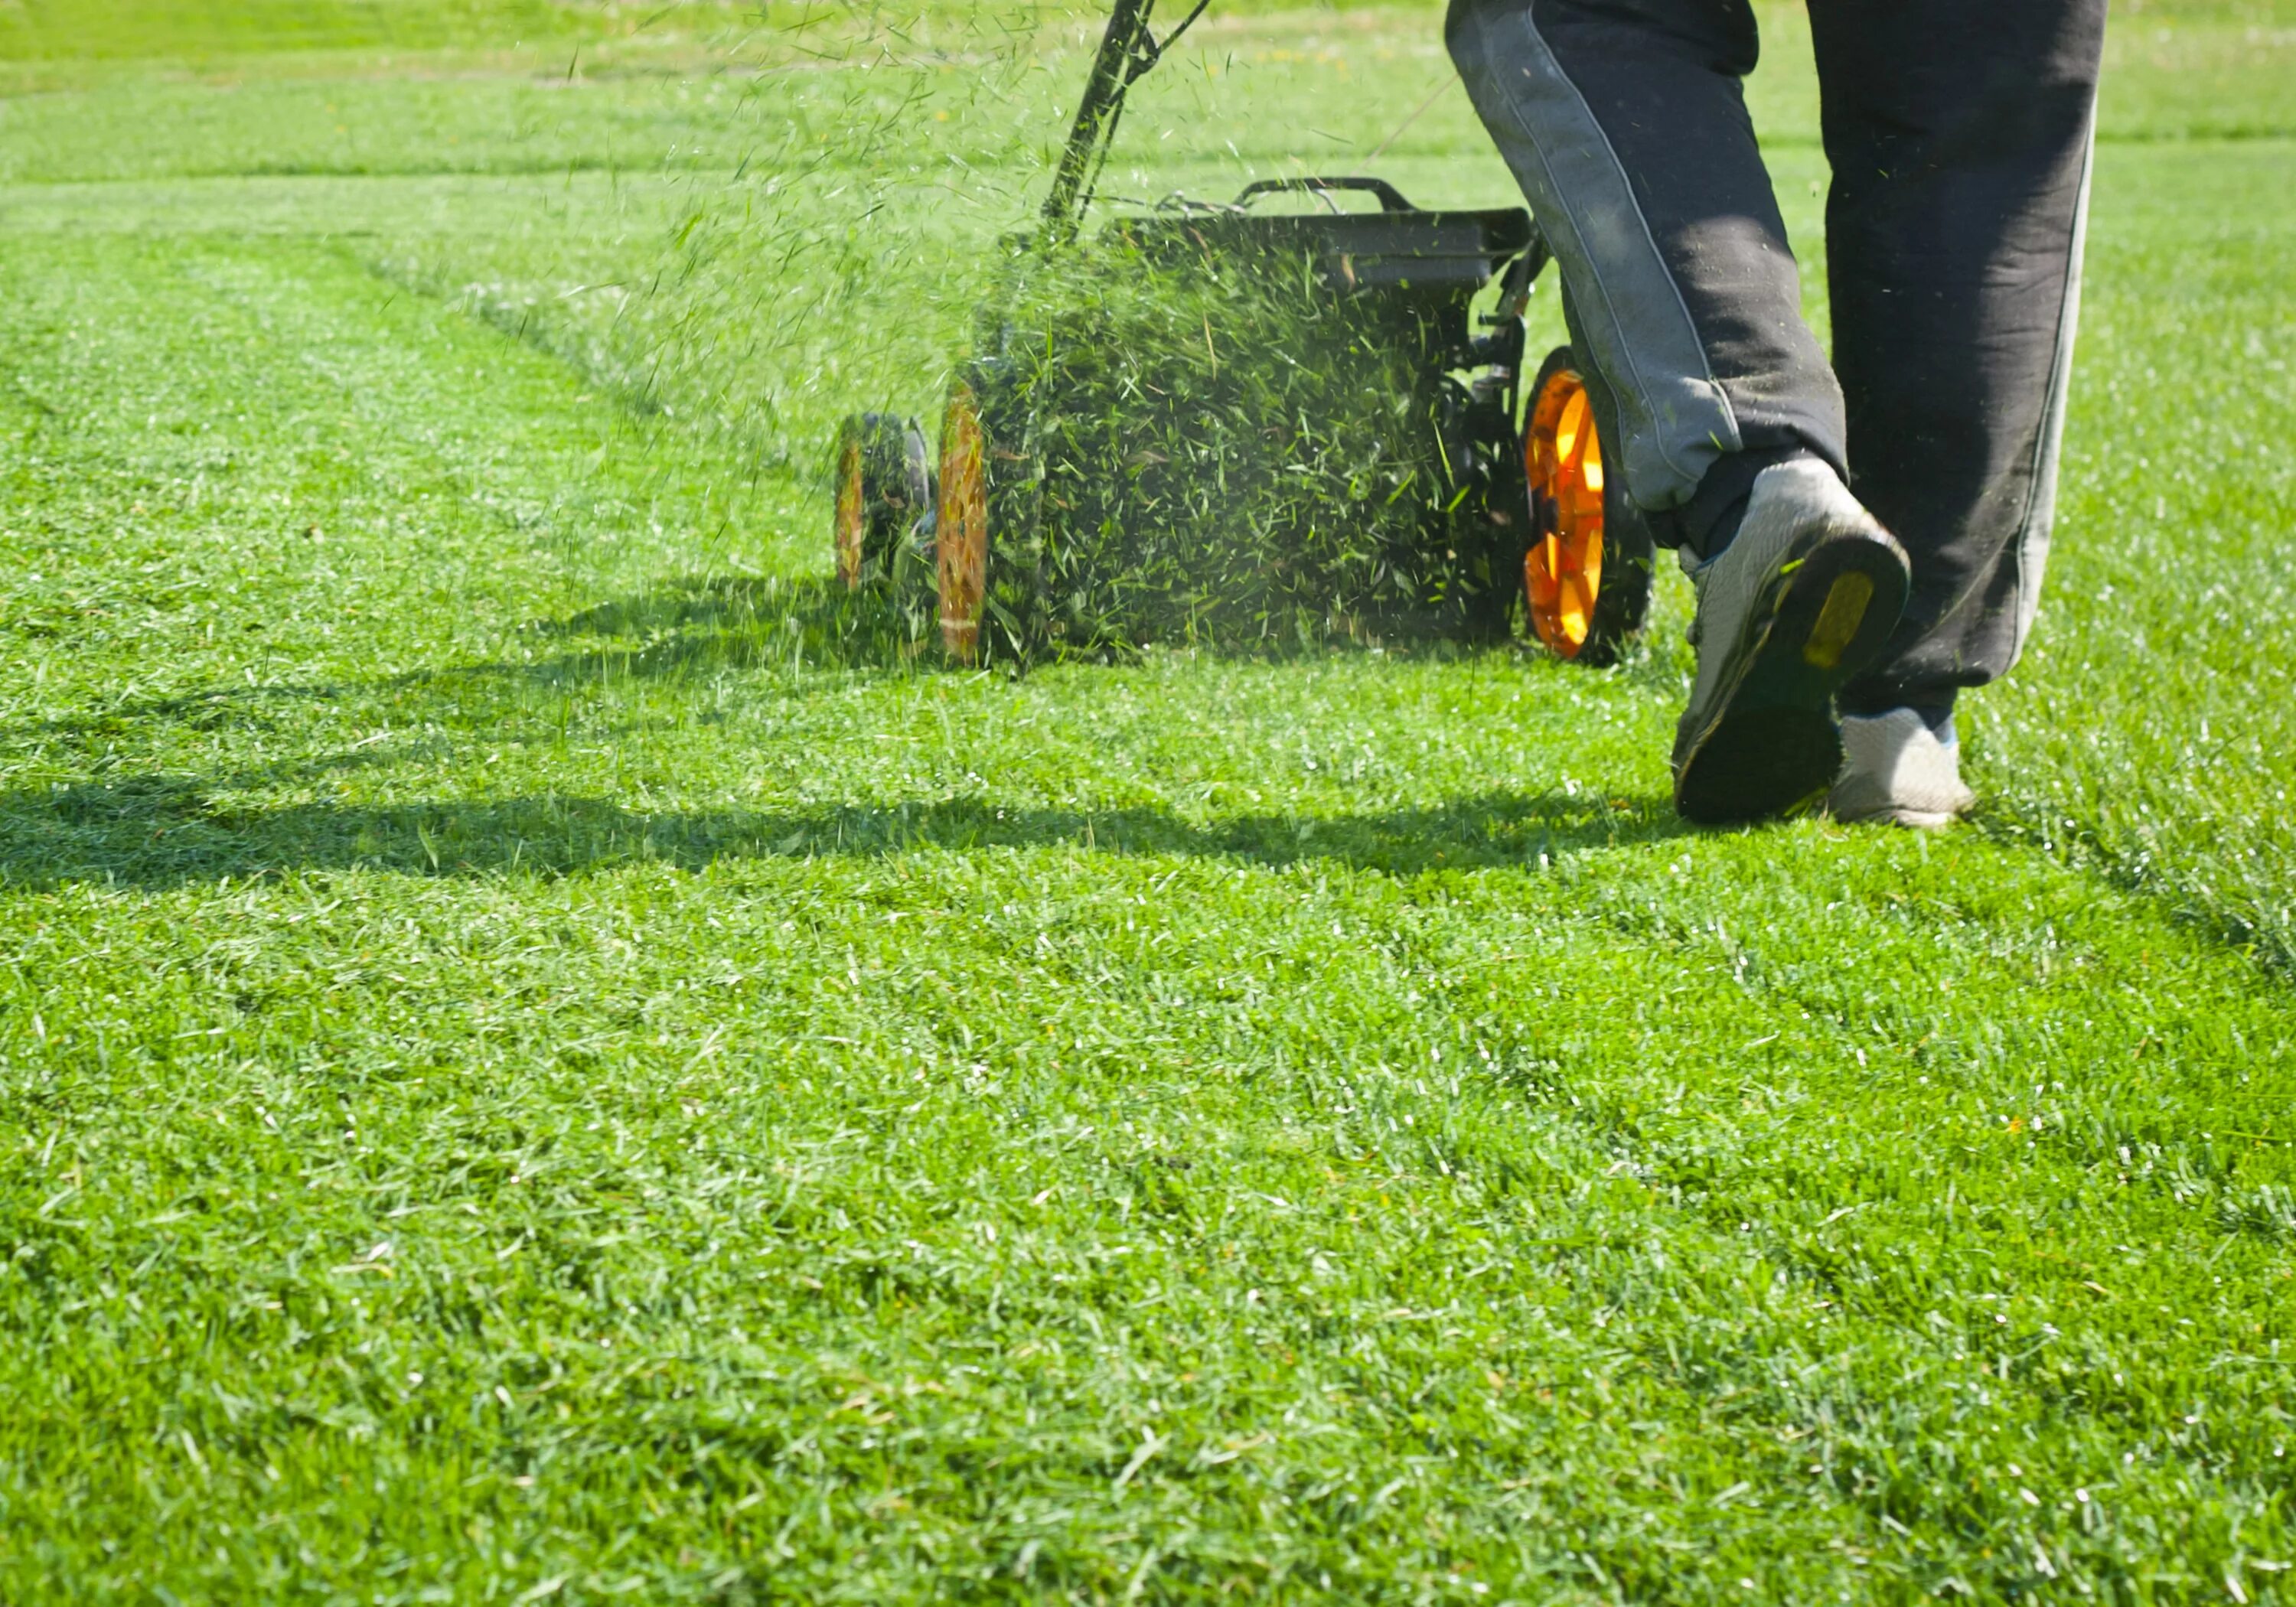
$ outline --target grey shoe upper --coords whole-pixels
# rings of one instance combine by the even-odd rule
[[[1910,709],[1898,709],[1873,717],[1849,717],[1841,722],[1844,763],[1826,800],[1829,812],[1844,822],[1887,822],[1919,827],[1941,827],[1973,806],[1975,796],[1959,777],[1957,744],[1942,743],[1919,713]]]
[[[1869,537],[1894,547],[1895,543],[1824,462],[1807,457],[1771,466],[1757,477],[1735,536],[1719,555],[1687,569],[1699,597],[1691,638],[1700,648],[1698,669],[1684,719],[1685,727],[1695,726],[1719,691],[1729,657],[1724,651],[1773,581],[1783,555],[1815,529]]]

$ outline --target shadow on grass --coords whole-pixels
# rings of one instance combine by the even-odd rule
[[[1159,808],[1029,808],[975,800],[862,802],[791,811],[635,812],[602,799],[554,793],[474,801],[241,807],[229,798],[386,761],[381,753],[352,753],[221,775],[145,774],[0,795],[0,886],[31,889],[91,883],[150,889],[315,870],[366,868],[414,875],[572,874],[647,861],[694,869],[731,860],[878,856],[914,851],[1064,849],[1110,854],[1196,856],[1274,865],[1318,860],[1407,875],[1441,869],[1551,865],[1574,854],[1671,837],[1683,830],[1664,799],[1493,792],[1410,809],[1335,816],[1258,815],[1195,822]],[[119,705],[98,715],[13,728],[0,734],[101,738],[108,748],[142,722],[207,729],[259,719],[266,705],[388,699],[401,705],[406,693],[458,703],[478,687],[582,684],[748,663],[876,668],[892,674],[940,660],[912,654],[894,609],[823,578],[793,581],[724,577],[685,580],[528,627],[528,634],[570,648],[528,661],[472,665],[358,681],[246,686]],[[1405,644],[1405,651],[1459,652],[1455,644]]]
[[[830,578],[782,579],[721,577],[676,582],[639,597],[601,603],[563,619],[529,624],[526,635],[554,643],[602,635],[623,641],[531,659],[428,668],[368,679],[228,685],[160,698],[124,701],[91,714],[0,727],[0,739],[120,737],[140,724],[163,720],[200,731],[256,721],[266,706],[338,702],[429,691],[447,698],[479,685],[521,684],[541,687],[594,684],[619,678],[663,678],[699,668],[772,663],[781,667],[872,668],[904,673],[940,664],[938,655],[916,652],[897,611],[879,597],[855,594]]]
[[[788,811],[636,812],[599,799],[550,794],[480,801],[368,806],[312,804],[249,809],[211,801],[220,786],[194,778],[154,775],[0,798],[0,884],[25,890],[99,883],[144,890],[331,869],[368,869],[420,876],[570,875],[649,862],[693,870],[736,860],[878,857],[914,852],[1052,849],[1126,856],[1191,856],[1278,867],[1314,860],[1408,876],[1445,869],[1542,868],[1578,854],[1667,839],[1685,831],[1660,797],[1604,801],[1582,795],[1488,793],[1419,808],[1333,816],[1252,815],[1195,823],[1159,808],[1074,809],[1013,807],[977,799],[850,804]]]

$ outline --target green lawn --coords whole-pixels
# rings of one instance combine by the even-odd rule
[[[1194,1600],[1436,1601],[2296,1600],[2296,656],[2295,8],[2135,4],[2116,18],[2058,550],[2037,642],[2014,680],[1964,704],[1981,815],[1939,838],[1800,824],[1712,835],[1672,819],[1663,755],[1689,671],[1684,588],[1667,576],[1646,648],[1598,674],[1521,652],[1332,651],[1268,661],[1164,652],[1008,678],[902,660],[829,586],[823,443],[852,406],[928,411],[1081,78],[1078,15],[455,0],[194,7],[0,1],[0,1601]],[[1257,174],[1358,165],[1445,77],[1435,14],[1222,7],[1141,91],[1106,189],[1217,194]],[[1822,313],[1815,103],[1795,15],[1774,9],[1754,101]],[[1376,164],[1427,201],[1505,201],[1508,184],[1453,87]]]

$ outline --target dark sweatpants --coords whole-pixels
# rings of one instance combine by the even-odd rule
[[[1693,551],[1762,465],[1804,448],[1828,459],[1912,555],[1913,593],[1901,625],[1877,662],[1841,694],[1845,713],[1939,703],[2010,668],[2030,626],[2047,551],[2075,316],[2104,0],[1808,0],[1833,176],[1826,234],[1834,340],[1832,368],[1800,316],[1799,277],[1741,92],[1759,49],[1748,0],[1451,0],[1447,38],[1474,103],[1517,176],[1562,267],[1575,344],[1599,372],[1615,437],[1604,453],[1657,532]]]

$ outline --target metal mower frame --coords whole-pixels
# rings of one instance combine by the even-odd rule
[[[1629,502],[1603,471],[1599,394],[1570,346],[1554,348],[1524,385],[1525,306],[1551,253],[1525,209],[1421,210],[1383,178],[1348,175],[1265,180],[1248,185],[1232,204],[1118,217],[1109,229],[1152,258],[1167,247],[1307,258],[1324,288],[1357,306],[1374,327],[1408,352],[1448,482],[1439,504],[1446,520],[1465,520],[1522,570],[1524,614],[1534,636],[1556,655],[1587,664],[1607,664],[1642,624],[1650,592],[1652,542]],[[993,352],[961,363],[947,392],[936,460],[916,420],[880,414],[852,414],[840,429],[833,462],[833,532],[839,575],[847,586],[926,598],[944,649],[969,664],[996,652],[988,604],[1000,537],[1033,526],[1037,486],[1025,454],[1010,446],[1029,437],[1028,420],[1010,417]],[[1127,91],[1207,9],[1202,0],[1160,41],[1149,26],[1155,0],[1115,0],[1030,246],[1054,252],[1076,238],[1119,122]],[[1314,193],[1331,204],[1326,214],[1257,213],[1255,201],[1284,192]],[[1505,593],[1481,619],[1484,635],[1508,632],[1513,604]],[[1377,210],[1343,211],[1330,198],[1349,193],[1371,195]],[[1472,321],[1472,303],[1497,279],[1496,309]],[[1431,528],[1428,540],[1457,540],[1459,530]]]

